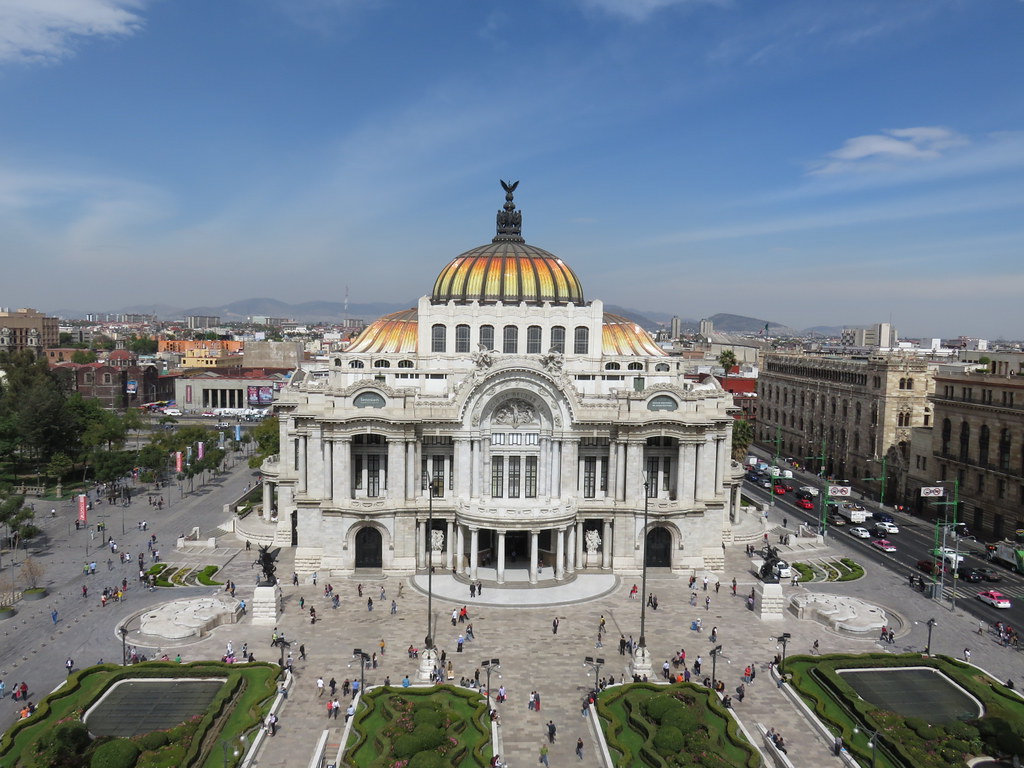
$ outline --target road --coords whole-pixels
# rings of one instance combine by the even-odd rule
[[[999,583],[954,581],[946,574],[941,602],[948,608],[952,607],[955,588],[955,606],[990,624],[1000,620],[1015,627],[1024,626],[1024,578],[1009,569],[992,563],[985,558],[983,545],[969,540],[960,540],[960,550],[966,566],[994,568],[1003,578]],[[916,568],[920,560],[931,560],[935,534],[935,524],[906,513],[894,512],[889,506],[883,510],[892,516],[901,532],[884,537],[897,547],[897,552],[885,553],[870,543],[877,538],[861,539],[848,534],[850,526],[827,526],[827,536],[838,549],[846,549],[855,559],[879,564],[906,578],[911,572],[922,576],[927,583],[931,578]],[[773,502],[778,513],[793,520],[815,524],[820,521],[821,489],[814,510],[805,510],[796,506],[796,498],[793,492],[778,496],[746,479],[744,486],[745,495],[762,503]],[[996,589],[1012,599],[1011,609],[997,609],[977,599],[977,594],[988,589]],[[820,489],[824,486],[816,476],[795,470],[791,483],[795,486],[809,485]],[[871,513],[883,509],[874,501],[856,499]],[[945,546],[955,547],[952,537],[948,537]],[[870,521],[863,526],[871,529]],[[922,600],[931,599],[920,594]]]

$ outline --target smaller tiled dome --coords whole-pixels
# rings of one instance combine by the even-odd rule
[[[604,312],[602,334],[603,354],[610,356],[663,356],[668,355],[642,327],[624,317]]]
[[[404,353],[416,354],[418,342],[418,311],[414,309],[407,309],[379,318],[364,329],[345,351],[349,353],[361,353],[370,354],[393,353],[400,354]]]

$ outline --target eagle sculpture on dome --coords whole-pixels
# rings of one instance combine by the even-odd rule
[[[510,182],[505,182],[504,180],[500,180],[501,185],[507,194],[507,199],[511,201],[512,199],[512,194],[516,189],[520,181]]]
[[[505,241],[524,242],[521,235],[522,213],[516,210],[513,198],[513,194],[520,181],[510,182],[500,180],[501,186],[506,191],[504,207],[497,214],[497,234],[493,242]]]

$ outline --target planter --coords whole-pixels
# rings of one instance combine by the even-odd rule
[[[22,594],[22,599],[26,601],[35,601],[40,600],[48,596],[48,591],[44,588],[33,588],[24,591]]]

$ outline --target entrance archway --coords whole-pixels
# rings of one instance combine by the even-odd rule
[[[651,567],[671,567],[671,534],[665,527],[653,527],[647,534],[646,543],[646,566]]]
[[[357,531],[355,538],[355,568],[382,568],[382,537],[379,531],[371,526],[365,526]]]

